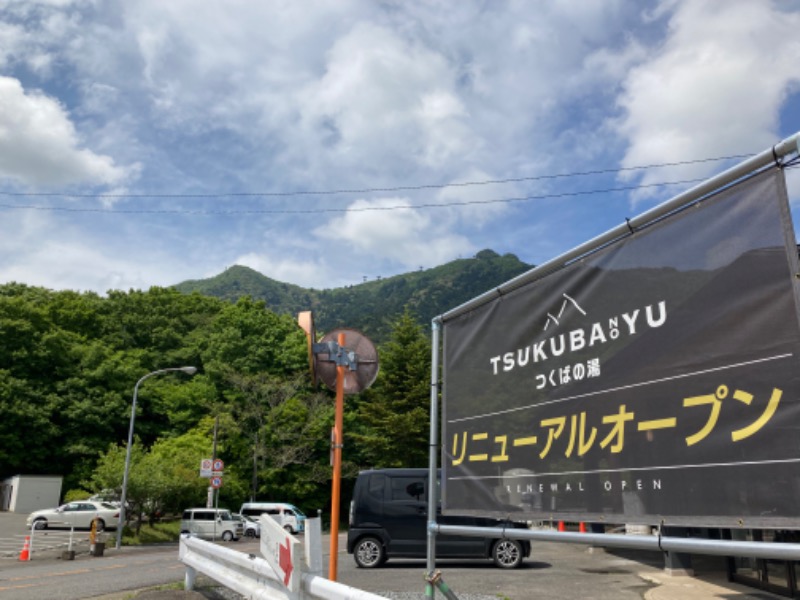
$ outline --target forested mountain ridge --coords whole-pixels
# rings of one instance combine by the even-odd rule
[[[455,260],[437,267],[374,280],[341,288],[318,290],[275,281],[247,267],[235,266],[212,278],[182,282],[173,287],[183,293],[197,292],[201,294],[231,301],[247,295],[256,300],[263,300],[273,312],[294,315],[303,310],[313,310],[318,331],[329,331],[340,326],[358,329],[377,342],[385,340],[389,332],[389,320],[408,309],[425,328],[433,318],[499,285],[532,268],[512,254],[500,255],[491,250],[483,250],[472,258]]]

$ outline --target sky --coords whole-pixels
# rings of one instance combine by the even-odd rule
[[[0,284],[13,281],[58,290],[95,291],[145,289],[213,276],[238,263],[274,279],[316,289],[328,289],[441,265],[488,248],[534,265],[550,260],[800,130],[800,0],[521,1],[281,0],[4,0],[0,5]],[[792,210],[800,215],[800,169],[786,170]]]

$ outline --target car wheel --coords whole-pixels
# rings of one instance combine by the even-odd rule
[[[221,536],[223,541],[229,542],[233,540],[234,536],[232,532],[230,531],[224,531]]]
[[[492,549],[492,558],[496,566],[503,568],[510,569],[519,567],[523,560],[523,551],[521,543],[515,540],[509,539],[502,539],[496,541]]]
[[[33,524],[33,528],[37,530],[42,530],[47,529],[48,524],[47,523],[46,519],[40,518],[35,520]]]
[[[97,519],[96,524],[96,530],[97,532],[101,532],[105,530],[105,522],[101,519]]]
[[[255,532],[252,530],[249,529],[245,531],[245,536],[249,538],[255,537]]]
[[[358,541],[354,549],[354,560],[359,567],[366,568],[371,568],[378,567],[386,561],[385,551],[381,542],[378,538],[372,537],[365,537]]]
[[[287,525],[283,528],[290,534],[294,534],[294,532],[291,526],[289,525]]]

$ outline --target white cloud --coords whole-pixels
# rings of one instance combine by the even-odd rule
[[[307,83],[321,67],[319,56],[331,39],[338,34],[342,22],[347,23],[352,19],[352,3],[344,0],[334,3],[312,0],[301,3],[231,1],[224,3],[199,3],[193,0],[143,0],[125,5],[124,19],[114,24],[122,30],[113,32],[131,44],[126,51],[133,56],[156,109],[154,116],[167,124],[193,127],[199,129],[220,127],[254,135],[259,128],[290,125],[285,121],[297,113],[294,105],[296,90]],[[100,56],[106,46],[87,38],[94,55]]]
[[[791,91],[799,89],[800,68],[796,59],[800,54],[800,40],[796,34],[800,26],[800,14],[780,11],[780,4],[762,0],[727,0],[723,2],[708,0],[688,0],[668,3],[674,10],[670,17],[666,40],[651,58],[629,72],[618,102],[624,114],[615,124],[618,133],[628,141],[628,149],[622,161],[624,167],[679,161],[760,151],[776,141],[781,106]],[[640,181],[645,184],[681,178],[702,177],[719,168],[719,164],[701,164],[672,169],[648,171]],[[626,173],[621,178],[630,179],[637,175]],[[643,191],[640,196],[652,195]]]
[[[397,207],[410,206],[409,200],[402,198],[383,198],[375,200],[357,200],[348,207],[348,212],[315,229],[312,233],[320,239],[338,243],[355,251],[374,263],[383,260],[389,260],[401,265],[412,266],[424,265],[429,266],[440,264],[462,253],[469,253],[474,249],[465,237],[449,232],[445,224],[436,220],[433,212],[397,209]]]
[[[455,90],[456,72],[443,56],[420,43],[405,39],[396,32],[371,23],[358,23],[346,34],[339,38],[327,54],[326,72],[322,78],[301,90],[298,95],[304,125],[310,137],[309,143],[326,147],[328,157],[349,165],[404,161],[430,168],[440,167],[457,157],[462,158],[472,152],[478,142],[464,120],[468,113]]]
[[[114,184],[121,183],[135,172],[135,168],[117,167],[112,158],[81,147],[81,142],[67,113],[57,100],[36,91],[25,93],[18,79],[0,76],[0,130],[0,177],[30,186],[51,185],[67,185],[76,183],[99,184]]]
[[[235,259],[235,264],[249,267],[277,281],[286,282],[305,287],[320,288],[322,282],[330,281],[331,268],[317,259],[300,260],[292,258],[286,258],[265,253],[250,252],[242,255]],[[218,274],[218,270],[207,274],[211,276]]]
[[[0,222],[0,282],[16,281],[56,289],[91,290],[103,293],[111,289],[146,289],[153,285],[170,285],[175,283],[177,268],[162,257],[148,256],[148,251],[141,247],[133,252],[128,248],[121,251],[103,240],[96,232],[88,232],[69,224],[63,218],[45,212],[20,210],[6,212]]]
[[[436,204],[453,205],[447,209],[433,209],[432,215],[439,221],[471,227],[479,229],[508,212],[513,204],[501,200],[524,197],[529,194],[523,187],[513,182],[501,185],[481,183],[499,179],[478,168],[473,167],[465,170],[461,175],[453,181],[451,186],[443,188],[436,193]]]

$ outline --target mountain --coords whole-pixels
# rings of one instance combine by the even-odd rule
[[[317,290],[276,281],[247,267],[234,265],[217,276],[206,279],[185,281],[173,287],[183,293],[198,293],[232,301],[246,294],[257,300],[263,300],[270,309],[276,312],[294,315],[303,310],[313,310],[317,330],[323,332],[342,327],[358,329],[378,344],[388,337],[390,321],[408,307],[426,330],[433,318],[533,268],[512,254],[500,255],[491,250],[483,250],[472,258],[456,260],[434,268],[407,273],[335,289]]]

